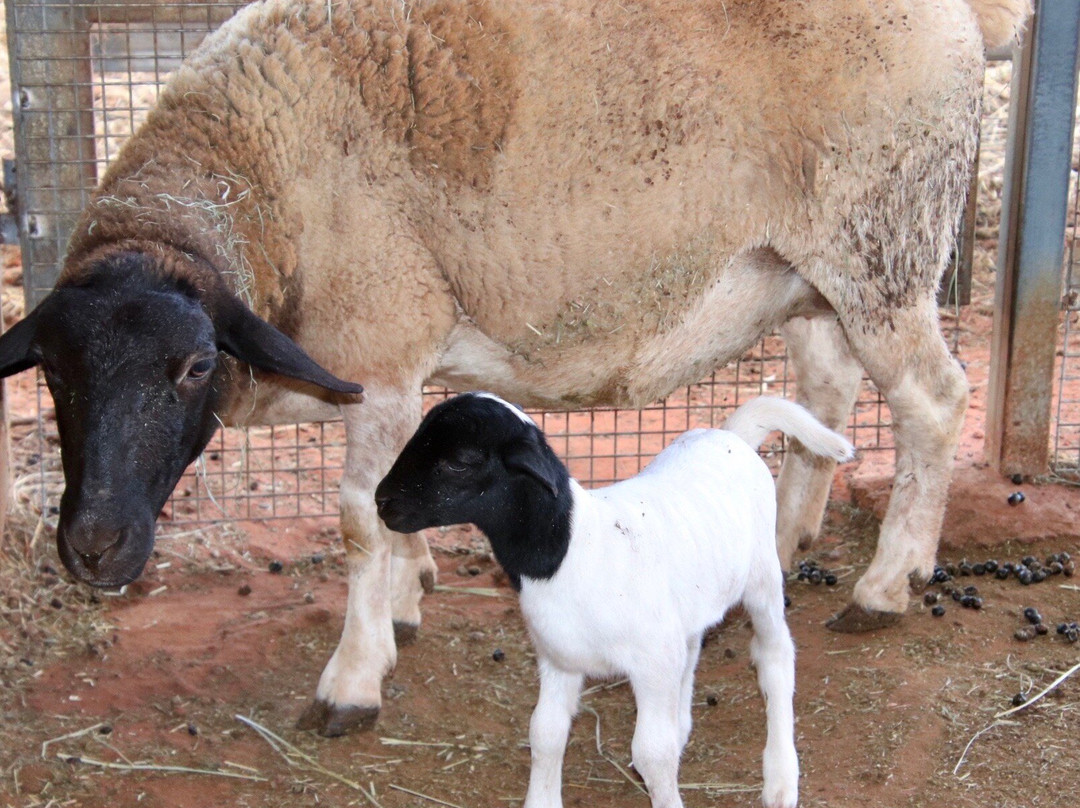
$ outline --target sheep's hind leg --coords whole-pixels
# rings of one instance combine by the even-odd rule
[[[416,395],[368,385],[363,403],[342,407],[347,433],[346,467],[341,487],[341,531],[347,555],[349,588],[343,632],[338,645],[320,677],[314,700],[297,722],[300,729],[312,729],[325,736],[337,736],[353,730],[369,729],[375,724],[381,705],[382,678],[395,666],[397,653],[393,628],[392,595],[392,549],[395,535],[384,527],[377,515],[372,492],[420,418],[420,397],[418,387]]]
[[[692,703],[695,671],[699,660],[703,638],[703,633],[698,633],[690,638],[687,643],[687,660],[684,667],[680,688],[679,727],[679,746],[680,756],[689,739],[692,728]]]
[[[391,601],[392,621],[395,640],[399,647],[415,640],[421,623],[420,602],[424,593],[430,594],[434,589],[437,571],[426,541],[421,534],[394,534],[391,561]]]
[[[854,404],[863,368],[852,355],[846,338],[835,316],[821,316],[812,318],[798,317],[787,322],[781,330],[796,374],[797,400],[833,431],[843,431]],[[777,543],[780,562],[784,569],[791,568],[796,549],[807,550],[818,534],[837,462],[808,453],[797,440],[791,439],[777,483]]]
[[[954,456],[966,407],[968,389],[964,374],[940,335],[934,299],[929,296],[921,304],[890,312],[889,325],[854,322],[846,328],[852,346],[890,406],[896,449],[894,485],[872,563],[854,588],[853,603],[828,623],[833,630],[850,632],[874,629],[894,623],[907,608],[910,587],[922,587],[933,571]]]
[[[795,656],[794,645],[784,616],[782,574],[774,566],[765,580],[750,583],[743,603],[751,618],[754,632],[750,647],[751,656],[757,671],[759,686],[766,704],[767,739],[763,757],[764,785],[761,799],[765,808],[795,808],[798,794],[798,761],[794,741],[794,716],[793,703],[795,679]]]
[[[633,765],[644,780],[649,792],[652,808],[684,808],[678,788],[678,769],[680,753],[680,703],[682,676],[685,669],[685,657],[679,660],[681,653],[658,659],[655,665],[630,676],[637,706],[637,718],[632,744]]]

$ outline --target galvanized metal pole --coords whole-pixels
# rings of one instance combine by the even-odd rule
[[[1080,32],[1080,0],[1040,0],[1029,28],[1013,78],[996,290],[996,300],[987,408],[986,455],[991,464],[1003,474],[1039,474],[1047,469],[1054,364],[1061,300],[1064,235],[1074,126]]]

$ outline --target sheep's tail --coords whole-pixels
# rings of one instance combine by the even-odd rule
[[[985,46],[989,48],[1004,46],[1017,37],[1032,12],[1032,0],[967,0],[976,18],[983,37]]]
[[[742,404],[726,421],[723,428],[734,433],[756,450],[770,432],[779,431],[798,440],[811,453],[841,461],[850,460],[854,455],[854,448],[848,440],[824,426],[808,411],[797,403],[774,397],[759,397]]]

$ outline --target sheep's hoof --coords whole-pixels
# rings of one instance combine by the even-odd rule
[[[432,594],[435,590],[436,580],[435,573],[429,570],[424,570],[419,577],[421,586],[425,594]]]
[[[855,603],[851,603],[846,608],[829,619],[826,623],[827,628],[842,633],[861,633],[889,627],[896,624],[902,618],[902,613],[891,612],[865,608]]]
[[[411,644],[416,640],[420,625],[401,621],[393,621],[393,628],[395,643],[399,648]]]
[[[297,721],[297,728],[301,730],[314,730],[323,737],[337,737],[353,731],[367,731],[374,727],[380,710],[378,706],[371,707],[351,706],[333,706],[325,701],[314,699]]]

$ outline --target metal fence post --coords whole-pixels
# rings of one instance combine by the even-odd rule
[[[987,408],[986,457],[1003,474],[1040,474],[1047,470],[1054,361],[1061,300],[1064,235],[1077,84],[1077,56],[1080,39],[1080,0],[1038,1],[1013,78],[996,290],[996,299]]]
[[[49,290],[55,281],[70,232],[96,177],[91,57],[85,19],[86,6],[63,0],[8,0],[7,5],[19,198],[18,203],[20,239],[26,271],[24,280],[27,308],[32,308]]]

